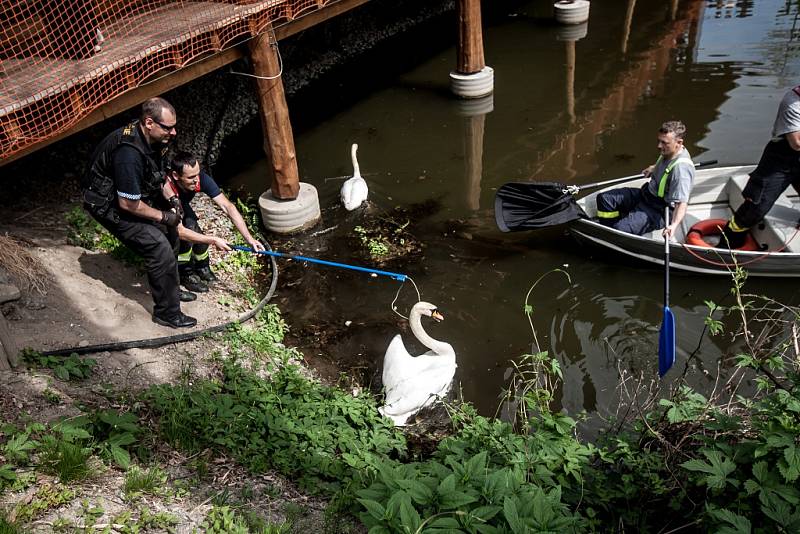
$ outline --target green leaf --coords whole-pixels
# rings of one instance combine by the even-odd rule
[[[710,509],[708,514],[717,521],[727,525],[715,531],[721,534],[751,534],[752,528],[750,521],[746,518],[726,509]]]
[[[467,504],[477,501],[477,498],[465,492],[455,491],[442,496],[441,495],[440,501],[441,509],[445,510],[452,509],[457,509]]]
[[[442,529],[457,529],[462,528],[460,524],[455,518],[451,517],[438,517],[431,522],[426,525],[426,527]]]
[[[797,515],[794,511],[794,508],[785,501],[775,496],[766,496],[769,494],[761,494],[761,499],[762,503],[761,510],[763,513],[782,527],[787,527],[797,520]]]
[[[469,512],[471,516],[483,521],[488,521],[496,515],[502,508],[498,506],[482,506],[472,510]]]
[[[786,482],[794,482],[800,475],[800,450],[794,445],[793,445],[784,449],[784,457],[785,463],[781,461],[778,463],[778,467]]]
[[[520,518],[518,513],[515,499],[512,497],[506,497],[504,500],[504,517],[511,528],[514,534],[524,534],[526,530],[524,525]]]
[[[69,370],[64,366],[58,366],[53,369],[55,376],[60,379],[64,381],[68,381],[70,376]]]
[[[468,460],[465,465],[465,470],[467,474],[468,478],[472,478],[484,471],[486,467],[487,455],[486,451],[483,451]]]
[[[726,457],[719,450],[702,449],[701,451],[706,457],[710,463],[697,459],[690,460],[680,465],[690,471],[709,473],[703,480],[710,488],[717,489],[722,489],[729,483],[734,486],[738,486],[739,482],[734,479],[728,479],[728,475],[734,471],[736,466],[731,460]]]
[[[410,496],[405,491],[401,490],[391,495],[386,505],[386,511],[389,517],[399,517],[402,506],[404,502],[410,503]]]
[[[379,503],[375,501],[367,499],[358,499],[358,502],[362,504],[369,514],[374,518],[379,520],[383,520],[386,516],[386,511],[384,507]]]
[[[400,513],[401,525],[406,528],[412,533],[416,532],[420,525],[421,519],[418,513],[409,500],[402,500],[400,506]]]
[[[419,504],[424,506],[430,503],[433,496],[433,492],[427,485],[415,480],[411,480],[408,488],[408,492],[412,499]]]
[[[17,475],[12,465],[6,464],[0,466],[0,480],[11,482],[17,480]],[[0,484],[0,487],[2,487],[2,484]]]
[[[129,466],[131,461],[128,451],[117,446],[110,446],[110,454],[116,464],[126,470]]]
[[[442,480],[439,485],[437,490],[440,496],[444,496],[455,491],[456,479],[454,474],[450,474]]]

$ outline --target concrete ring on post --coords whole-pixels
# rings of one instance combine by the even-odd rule
[[[470,74],[463,74],[452,71],[450,74],[450,82],[451,91],[456,95],[463,98],[479,98],[487,95],[493,93],[494,78],[493,69],[486,65],[481,71]]]
[[[590,2],[586,0],[561,0],[554,3],[555,17],[556,21],[562,24],[579,24],[588,20],[590,7]]]
[[[321,219],[321,214],[317,189],[310,184],[301,182],[297,198],[292,200],[284,200],[276,199],[270,189],[263,193],[259,198],[258,202],[264,226],[270,231],[280,234],[288,234],[300,232],[313,226]]]

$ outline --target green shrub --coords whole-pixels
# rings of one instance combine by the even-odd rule
[[[231,362],[224,364],[223,383],[197,381],[190,387],[157,386],[149,390],[147,398],[160,417],[163,436],[179,446],[191,445],[190,451],[202,447],[216,447],[227,451],[252,470],[258,472],[272,468],[296,479],[309,490],[333,493],[362,474],[377,469],[388,455],[403,453],[405,446],[403,438],[377,411],[374,401],[367,397],[354,397],[343,391],[321,385],[304,377],[296,366],[286,365],[275,368],[267,380]]]

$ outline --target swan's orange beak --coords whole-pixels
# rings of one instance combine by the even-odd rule
[[[431,313],[431,318],[437,321],[438,322],[440,322],[444,320],[444,316],[437,310],[433,310]]]

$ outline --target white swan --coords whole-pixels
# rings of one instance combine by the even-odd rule
[[[346,210],[351,211],[359,207],[363,202],[367,200],[368,192],[368,188],[365,180],[360,174],[359,166],[357,160],[356,155],[358,144],[353,144],[351,148],[351,158],[354,169],[354,173],[352,177],[345,181],[340,190],[341,200]]]
[[[421,315],[426,315],[438,321],[444,320],[442,316],[437,310],[435,305],[425,302],[419,302],[413,306],[409,315],[409,321],[412,332],[419,341],[431,350],[419,356],[413,356],[407,352],[399,333],[393,338],[385,353],[382,377],[385,390],[385,404],[379,410],[381,414],[392,419],[396,426],[403,426],[410,417],[448,392],[457,366],[455,352],[450,344],[433,339],[424,330],[421,323]]]

